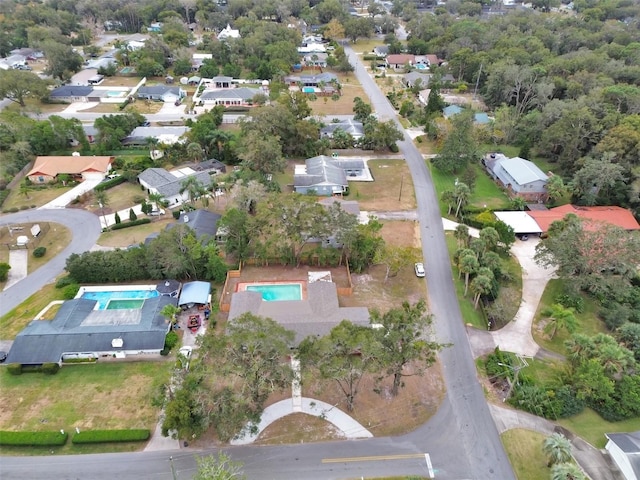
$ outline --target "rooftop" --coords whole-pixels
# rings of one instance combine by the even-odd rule
[[[625,230],[640,230],[640,226],[630,211],[618,206],[576,206],[568,204],[547,210],[545,211],[530,211],[529,215],[534,218],[537,223],[544,232],[548,231],[552,222],[561,220],[568,214],[574,214],[586,221],[585,228],[594,230],[597,229],[599,224],[606,223],[617,226]]]

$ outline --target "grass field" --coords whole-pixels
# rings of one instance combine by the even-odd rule
[[[600,449],[604,448],[606,441],[604,434],[615,432],[619,433],[624,432],[632,432],[640,430],[640,417],[617,422],[610,422],[603,420],[596,412],[586,407],[583,412],[568,419],[561,419],[557,421],[560,424],[578,435],[595,447]]]
[[[512,429],[501,434],[501,439],[515,473],[518,480],[549,480],[550,470],[547,466],[547,459],[543,452],[542,447],[543,442],[546,437],[540,433],[524,429]]]
[[[2,209],[7,210],[14,207],[18,208],[35,205],[37,208],[55,199],[73,188],[54,185],[48,187],[30,187],[26,195],[19,192],[19,187],[13,188],[3,204]]]
[[[37,258],[32,255],[32,250],[29,251],[28,262],[28,274],[32,273],[45,264],[55,256],[59,254],[62,250],[68,246],[72,239],[72,235],[69,229],[62,225],[51,223],[49,226],[49,231],[44,234],[37,247],[44,247],[47,249],[46,253],[43,257]]]
[[[0,330],[3,339],[13,339],[28,323],[34,319],[37,314],[53,300],[63,300],[62,291],[55,288],[53,284],[48,284],[42,289],[13,310],[0,318]]]
[[[353,114],[354,98],[359,97],[368,103],[369,99],[364,90],[353,73],[345,74],[344,73],[332,72],[338,76],[338,81],[342,87],[340,99],[336,101],[329,97],[323,97],[317,96],[316,100],[309,100],[308,102],[312,109],[312,114],[329,116],[334,115],[348,115]]]
[[[553,304],[558,295],[564,293],[564,281],[560,279],[551,279],[546,287],[537,310],[532,330],[533,337],[538,344],[547,349],[564,355],[566,351],[563,343],[570,338],[571,334],[565,330],[558,330],[553,339],[549,339],[548,335],[543,332],[544,322],[542,311]],[[578,321],[578,327],[577,332],[591,336],[602,332],[607,333],[607,329],[603,322],[598,318],[597,313],[600,308],[595,300],[581,293],[580,294],[584,301],[584,313],[574,313]]]
[[[470,199],[470,205],[477,207],[482,207],[493,210],[505,209],[509,207],[509,198],[485,172],[480,165],[474,165],[473,167],[477,174],[476,183]],[[443,192],[447,190],[453,190],[455,185],[456,175],[444,173],[436,168],[428,161],[428,166],[430,170],[438,196],[439,198]],[[447,212],[447,206],[442,202],[440,202],[441,211],[444,217]]]
[[[108,201],[107,205],[104,210],[106,214],[116,211],[131,207],[145,199],[147,193],[140,189],[140,186],[127,182],[123,183],[105,191]],[[95,213],[102,215],[94,193],[89,201],[90,201],[89,209]]]
[[[151,404],[161,385],[169,380],[173,361],[157,362],[105,363],[101,364],[64,366],[57,374],[51,376],[38,373],[30,373],[17,376],[10,375],[5,368],[0,369],[1,388],[0,398],[3,408],[0,412],[0,428],[12,430],[54,430],[63,429],[70,432],[76,427],[90,429],[154,428],[157,420],[158,409]],[[87,450],[72,446],[69,441],[68,446],[56,448],[53,452],[68,453],[79,453]],[[143,444],[128,445],[125,449],[142,448]],[[104,451],[105,445],[98,447]]]
[[[175,221],[170,213],[166,213],[163,217],[151,217],[155,218],[151,223],[139,225],[133,227],[102,233],[96,244],[106,247],[117,247],[124,248],[130,245],[136,245],[144,241],[146,237],[153,233],[163,231],[168,224]]]
[[[416,208],[415,195],[411,176],[405,160],[370,160],[368,164],[375,182],[351,182],[348,200],[358,200],[361,210],[386,211],[409,210]]]

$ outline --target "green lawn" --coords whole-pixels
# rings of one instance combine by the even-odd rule
[[[474,165],[473,167],[477,174],[476,183],[470,199],[470,205],[480,208],[486,208],[492,210],[508,209],[510,202],[508,197],[486,173],[480,165]],[[438,196],[439,198],[443,192],[447,190],[453,190],[455,185],[456,175],[444,173],[432,166],[431,162],[427,162],[430,170]],[[442,216],[446,216],[447,210],[447,206],[440,201]]]
[[[64,430],[70,432],[75,428],[88,429],[154,428],[157,420],[158,408],[152,405],[154,396],[158,393],[160,386],[169,381],[173,360],[156,362],[106,363],[64,366],[56,375],[46,375],[39,373],[28,373],[18,376],[10,375],[4,367],[0,369],[0,382],[2,386],[0,397],[4,413],[0,414],[0,428],[15,430]],[[96,450],[75,447],[69,442],[65,447],[54,448],[55,453],[82,453]],[[97,451],[129,450],[142,448],[144,442],[114,448],[110,445],[97,447]],[[0,449],[1,453],[6,453],[6,449]]]
[[[572,335],[565,330],[559,330],[556,334],[553,339],[549,339],[547,335],[542,332],[542,327],[541,323],[543,319],[541,312],[547,307],[552,305],[557,297],[564,291],[564,281],[560,279],[552,279],[548,283],[537,310],[532,331],[535,341],[544,348],[564,355],[566,353],[564,343]],[[588,295],[580,294],[584,301],[584,312],[574,314],[578,320],[578,328],[577,332],[591,336],[602,332],[607,333],[608,331],[603,322],[598,318],[597,313],[600,308],[597,302]]]
[[[549,480],[550,470],[547,466],[547,460],[541,447],[546,436],[540,433],[524,429],[512,429],[501,434],[501,439],[515,473],[518,480]]]
[[[527,360],[528,366],[523,368],[520,375],[532,379],[537,384],[547,385],[554,382],[564,371],[565,367],[565,363],[561,361],[541,360],[535,358]]]
[[[13,310],[0,318],[0,337],[3,339],[12,339],[41,311],[53,300],[63,300],[63,294],[62,289],[55,289],[54,284],[48,284],[42,289]]]
[[[612,433],[631,432],[640,430],[640,417],[618,422],[610,422],[603,420],[596,412],[586,407],[583,412],[570,418],[558,420],[558,423],[575,433],[595,447],[600,449],[605,447],[606,442],[605,433]]]
[[[486,330],[487,328],[487,320],[483,312],[480,308],[474,309],[472,296],[469,293],[465,299],[464,294],[464,277],[458,278],[457,268],[453,267],[453,279],[463,319],[465,323],[470,324],[479,329]],[[457,245],[456,240],[451,232],[446,232],[446,239],[450,257],[457,249]]]

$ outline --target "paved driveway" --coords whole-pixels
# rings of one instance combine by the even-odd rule
[[[76,198],[94,189],[103,179],[89,179],[83,181],[78,185],[50,202],[40,207],[39,210],[64,208],[72,202]]]

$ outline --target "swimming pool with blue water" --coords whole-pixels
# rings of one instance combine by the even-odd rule
[[[281,301],[302,300],[302,285],[299,283],[293,283],[291,284],[257,284],[247,285],[245,291],[253,291],[260,292],[264,301]]]

